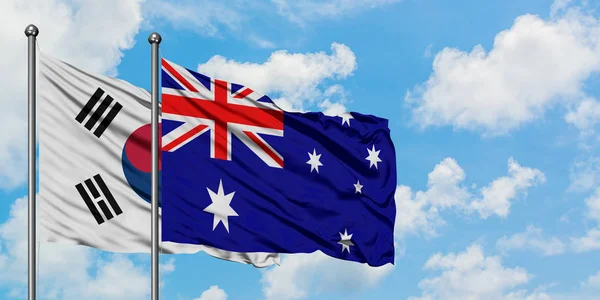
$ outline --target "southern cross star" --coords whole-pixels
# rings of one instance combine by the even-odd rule
[[[347,230],[346,228],[344,234],[340,233],[340,241],[337,243],[342,245],[342,254],[346,249],[350,254],[350,246],[354,246],[354,245],[351,240],[353,234],[348,235]]]
[[[361,193],[362,195],[362,189],[363,185],[361,185],[359,179],[356,184],[354,184],[355,189],[355,193]]]
[[[310,159],[307,162],[311,167],[310,173],[311,172],[316,169],[317,173],[319,172],[318,167],[323,165],[320,161],[321,154],[316,154],[316,149],[314,149],[312,154],[310,153],[308,153]]]
[[[235,193],[236,192],[232,192],[226,195],[225,194],[223,189],[222,180],[220,180],[218,189],[217,193],[214,192],[207,187],[208,192],[212,202],[209,206],[204,209],[204,211],[214,214],[213,225],[213,232],[219,223],[223,223],[223,224],[228,233],[229,232],[228,217],[233,216],[238,216],[237,212],[233,210],[230,204]]]
[[[375,146],[373,145],[372,149],[368,149],[367,147],[367,150],[369,154],[366,158],[370,163],[370,168],[373,166],[375,166],[377,170],[378,167],[377,163],[383,161],[379,158],[379,154],[381,150],[375,150]]]

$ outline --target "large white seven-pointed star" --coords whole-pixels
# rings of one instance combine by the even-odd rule
[[[312,154],[310,153],[308,153],[310,159],[306,162],[311,166],[311,172],[316,169],[317,173],[319,172],[318,167],[323,165],[320,161],[321,154],[316,154],[316,149],[314,149]]]
[[[370,167],[372,167],[374,165],[376,168],[377,170],[378,166],[377,163],[383,161],[379,158],[379,154],[381,150],[375,150],[375,146],[373,144],[372,150],[367,148],[367,150],[369,154],[366,158],[370,163]]]
[[[355,189],[355,193],[361,193],[362,195],[362,189],[363,185],[361,185],[359,180],[358,179],[356,184],[354,184]]]
[[[237,212],[234,211],[230,204],[235,193],[236,192],[232,192],[226,195],[224,193],[222,182],[222,180],[220,180],[218,189],[217,193],[214,192],[207,187],[208,192],[212,202],[209,206],[204,209],[204,211],[214,214],[213,225],[213,232],[217,226],[221,221],[228,232],[229,232],[228,219],[229,216],[238,216]]]
[[[343,126],[346,122],[350,127],[350,119],[353,119],[353,116],[348,112],[346,112],[339,115],[342,119],[342,124]]]
[[[344,234],[340,233],[340,241],[337,243],[342,245],[342,254],[346,249],[350,254],[350,246],[354,246],[354,245],[351,240],[353,234],[348,235],[347,230],[346,228]]]

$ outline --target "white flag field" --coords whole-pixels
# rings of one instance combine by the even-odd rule
[[[122,80],[85,72],[64,62],[40,53],[39,58],[39,79],[37,116],[39,125],[39,235],[42,242],[83,245],[111,252],[128,253],[151,253],[150,158],[150,112],[151,96],[149,92]],[[280,258],[278,253],[241,253],[222,250],[207,246],[161,242],[161,252],[169,254],[205,252],[214,257],[264,267],[279,263]]]

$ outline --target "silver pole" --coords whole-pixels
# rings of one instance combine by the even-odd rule
[[[151,45],[151,91],[152,95],[151,112],[151,131],[152,135],[151,144],[152,166],[151,172],[151,201],[152,207],[151,236],[152,234],[151,242],[152,246],[151,251],[151,264],[152,276],[151,285],[152,283],[151,296],[151,300],[158,300],[159,284],[159,246],[158,201],[158,166],[159,150],[158,143],[159,139],[158,128],[159,118],[158,105],[158,74],[159,58],[158,54],[161,37],[158,33],[151,33],[148,40]]]
[[[28,300],[36,300],[36,205],[36,38],[39,32],[38,28],[32,24],[26,27],[24,32],[28,39]]]

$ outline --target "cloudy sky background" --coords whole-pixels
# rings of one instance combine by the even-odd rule
[[[398,253],[395,266],[375,268],[329,258],[319,253],[283,256],[281,266],[264,269],[219,260],[203,254],[161,257],[161,293],[164,299],[526,299],[592,299],[600,293],[600,137],[597,131],[600,121],[600,9],[600,2],[572,0],[491,1],[393,0],[222,1],[160,0],[41,0],[34,1],[0,0],[0,70],[2,117],[0,121],[0,299],[26,298],[27,243],[26,238],[26,39],[22,30],[31,22],[40,27],[39,49],[86,70],[118,77],[148,90],[150,82],[150,48],[146,39],[153,30],[162,34],[161,54],[165,58],[208,75],[239,82],[275,99],[280,106],[290,110],[321,111],[331,115],[354,111],[388,118],[397,154],[398,173],[396,239]],[[149,255],[117,255],[84,247],[41,244],[40,251],[39,293],[42,299],[148,299],[150,292]]]

